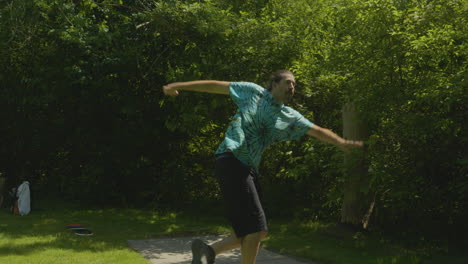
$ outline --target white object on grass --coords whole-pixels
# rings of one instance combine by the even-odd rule
[[[24,181],[18,188],[17,193],[19,214],[23,216],[29,214],[31,210],[30,203],[30,192],[29,183],[28,181]]]

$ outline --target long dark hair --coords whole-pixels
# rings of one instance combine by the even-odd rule
[[[272,89],[273,82],[277,83],[281,81],[284,77],[286,75],[293,75],[293,73],[291,71],[287,70],[280,70],[275,72],[270,75],[269,84],[267,88],[268,91],[271,91]]]

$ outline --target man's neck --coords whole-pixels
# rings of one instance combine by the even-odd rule
[[[280,105],[283,105],[285,103],[284,100],[283,101],[280,97],[279,99],[277,95],[276,97],[275,94],[271,93],[271,92],[270,90],[271,95],[272,94],[272,96],[275,102],[276,102]]]

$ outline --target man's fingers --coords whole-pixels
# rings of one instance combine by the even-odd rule
[[[355,141],[352,143],[356,146],[362,147],[363,146],[363,142],[361,141]]]
[[[347,141],[340,146],[340,147],[343,151],[348,153],[352,151],[354,148],[359,147],[363,147],[363,141],[345,140]]]
[[[163,86],[163,91],[165,95],[170,96],[178,96],[179,94],[179,92],[178,91],[173,89],[166,85],[167,86]]]
[[[351,140],[347,142],[349,143],[348,144],[351,146],[361,147],[363,146],[363,142],[361,141],[357,141]]]

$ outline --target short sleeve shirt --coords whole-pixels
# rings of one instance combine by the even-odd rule
[[[277,103],[269,91],[254,83],[242,82],[231,82],[229,86],[230,96],[237,106],[237,110],[225,134],[225,138],[218,148],[216,154],[231,152],[243,163],[258,170],[261,160],[262,153],[270,145],[276,142],[292,140],[296,140],[302,137],[314,124],[293,109],[282,104]]]

